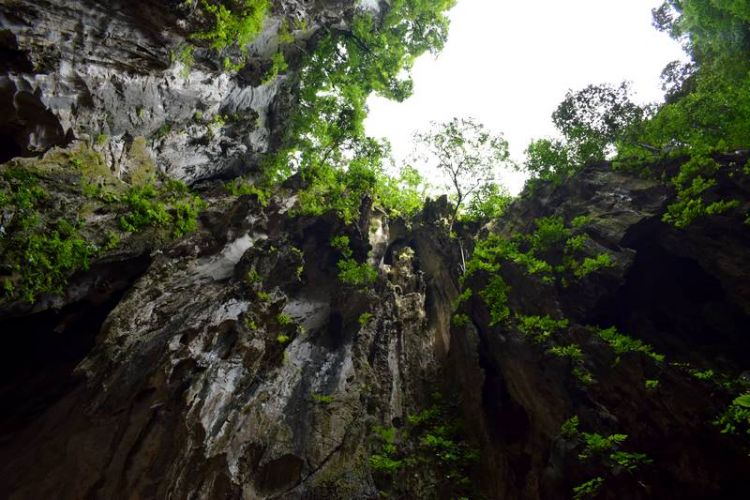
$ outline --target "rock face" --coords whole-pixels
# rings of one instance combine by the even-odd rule
[[[746,333],[749,323],[746,288],[748,263],[749,227],[738,217],[715,217],[680,230],[660,221],[666,204],[672,199],[668,189],[658,183],[614,172],[608,164],[591,166],[559,188],[545,187],[531,199],[517,201],[506,218],[494,223],[499,232],[530,231],[538,217],[559,216],[567,220],[582,215],[590,217],[584,231],[596,247],[612,256],[612,267],[563,286],[546,283],[521,271],[511,262],[499,270],[510,287],[510,309],[524,314],[565,318],[569,324],[560,344],[581,345],[584,361],[561,359],[549,353],[549,344],[534,342],[520,327],[492,326],[486,304],[473,298],[466,308],[471,321],[465,328],[453,329],[448,373],[453,373],[473,438],[482,443],[481,481],[488,496],[499,498],[568,498],[572,488],[596,477],[605,479],[600,498],[739,498],[745,495],[741,479],[749,463],[735,437],[720,434],[714,421],[734,396],[720,385],[718,373],[742,374],[750,362]],[[580,458],[583,446],[575,436],[561,436],[561,425],[572,416],[578,417],[583,432],[627,435],[627,448],[647,455],[654,462],[637,473]],[[666,359],[658,362],[642,352],[621,352],[585,326],[612,327],[650,345]],[[747,185],[733,180],[720,188],[748,199]],[[585,383],[576,376],[576,365],[593,375],[594,382]],[[482,279],[469,279],[466,286],[480,288]],[[660,381],[649,389],[646,379]]]
[[[83,383],[48,408],[36,424],[15,435],[2,455],[16,458],[4,462],[3,485],[19,498],[62,495],[67,498],[117,497],[125,491],[148,497],[250,498],[306,495],[321,498],[377,495],[367,469],[372,423],[403,420],[430,394],[445,348],[438,318],[427,318],[425,302],[429,285],[408,254],[380,267],[383,275],[371,291],[352,289],[336,285],[336,255],[327,243],[336,228],[337,220],[288,220],[275,206],[266,211],[243,197],[232,208],[227,232],[205,252],[199,234],[155,258],[105,319],[93,349],[74,371]],[[45,481],[30,483],[23,470],[47,470]]]
[[[273,104],[289,95],[285,83],[291,78],[308,41],[322,28],[347,23],[355,6],[355,0],[275,2],[261,34],[247,48],[249,57],[243,69],[231,76],[223,71],[221,57],[208,49],[196,48],[189,63],[178,54],[188,45],[190,34],[201,31],[201,22],[189,2],[144,0],[107,2],[50,0],[40,1],[10,0],[0,4],[0,49],[3,55],[0,80],[0,138],[1,162],[19,155],[36,154],[77,139],[95,142],[115,174],[122,177],[128,170],[127,152],[135,137],[148,138],[148,148],[162,171],[187,182],[246,171],[255,165],[256,155],[266,151],[274,128],[283,129],[285,116],[268,116]],[[295,41],[285,49],[292,70],[285,76],[261,83],[272,56],[280,47],[277,35],[283,23],[293,26],[299,20],[304,29],[291,30]]]
[[[150,168],[196,184],[206,204],[195,232],[170,242],[155,231],[135,234],[72,277],[63,294],[42,296],[35,304],[0,303],[0,328],[5,343],[0,355],[0,497],[15,499],[60,498],[539,498],[571,498],[579,484],[603,498],[746,498],[747,444],[714,423],[738,394],[748,391],[750,308],[750,227],[736,214],[713,216],[679,230],[660,221],[674,193],[663,183],[612,169],[610,164],[591,165],[560,186],[544,185],[474,234],[458,226],[459,239],[449,237],[446,222],[450,209],[445,198],[429,202],[414,220],[390,219],[364,202],[359,222],[347,224],[332,212],[317,217],[294,215],[295,190],[281,188],[267,205],[255,195],[231,196],[210,178],[229,177],[250,167],[284,126],[286,100],[293,98],[291,80],[301,54],[288,53],[289,75],[260,84],[283,18],[306,20],[307,29],[292,32],[301,51],[324,28],[346,23],[359,3],[343,0],[276,2],[261,36],[249,47],[249,65],[233,77],[222,72],[216,54],[197,48],[192,67],[169,59],[199,22],[180,2],[14,1],[0,4],[0,107],[3,160],[49,151],[45,157],[0,165],[0,174],[34,164],[49,212],[72,211],[91,222],[82,231],[104,233],[115,226],[120,206],[84,196],[74,160],[94,150],[106,159],[96,166],[102,184],[134,179]],[[531,271],[522,257],[504,254],[498,267],[463,276],[465,256],[479,253],[480,241],[533,234],[544,217],[576,224],[577,249],[591,261],[553,279]],[[359,286],[341,281],[338,267],[347,254],[378,269],[372,284]],[[750,199],[746,176],[724,177],[716,189],[742,200]],[[499,276],[507,314],[502,322],[485,289]],[[521,323],[521,315],[566,323],[533,332]],[[747,165],[746,153],[717,159],[729,168]],[[8,209],[0,206],[0,238],[4,235]],[[548,258],[563,267],[570,264],[551,249]],[[606,265],[595,266],[594,256],[607,255]],[[344,235],[348,246],[333,244]]]

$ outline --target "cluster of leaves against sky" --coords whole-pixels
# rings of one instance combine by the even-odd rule
[[[663,105],[642,107],[632,103],[628,85],[593,85],[569,93],[551,117],[562,139],[540,139],[529,144],[525,164],[518,166],[529,174],[531,189],[538,180],[560,182],[590,162],[612,157],[618,166],[644,165],[665,157],[686,156],[704,158],[714,152],[741,148],[750,135],[750,80],[748,76],[750,7],[743,1],[668,0],[654,12],[654,25],[682,42],[692,59],[688,64],[672,63],[665,68],[663,76],[666,101]],[[297,171],[309,188],[308,205],[303,211],[317,213],[332,208],[349,218],[356,212],[363,197],[372,198],[384,208],[400,214],[412,212],[420,205],[416,200],[425,194],[420,181],[408,185],[387,175],[383,166],[391,158],[388,144],[365,135],[366,99],[373,92],[400,101],[412,94],[409,71],[416,57],[427,51],[439,51],[446,41],[448,22],[445,13],[454,0],[396,0],[383,16],[360,11],[346,29],[332,29],[322,38],[297,77],[298,103],[282,147],[265,163],[265,180],[271,185]],[[503,194],[502,189],[487,189],[487,184],[494,184],[497,168],[509,166],[506,143],[501,136],[489,134],[481,124],[469,119],[456,118],[415,136],[428,163],[446,174],[457,209],[477,193]],[[708,204],[701,205],[702,190],[688,190],[695,178],[709,175],[705,171],[683,177],[677,190],[691,207],[691,213],[678,212],[675,221],[686,222],[705,214]],[[405,189],[411,194],[406,205],[384,192]],[[414,181],[414,170],[407,175]],[[390,189],[381,189],[390,182]]]

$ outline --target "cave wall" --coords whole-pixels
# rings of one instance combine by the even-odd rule
[[[750,315],[750,232],[741,219],[717,215],[680,231],[660,221],[673,196],[670,186],[600,164],[591,165],[560,186],[541,186],[534,196],[517,200],[503,217],[481,228],[480,235],[529,233],[537,217],[589,215],[585,231],[592,249],[612,255],[613,266],[564,286],[543,282],[509,261],[498,271],[511,287],[510,306],[520,312],[569,319],[565,338],[581,346],[594,384],[583,384],[572,373],[569,361],[554,357],[511,326],[492,325],[486,304],[476,296],[466,304],[467,325],[450,324],[461,286],[480,289],[485,283],[472,278],[462,285],[460,243],[446,233],[447,200],[430,201],[416,220],[391,219],[366,205],[358,223],[349,225],[330,212],[319,217],[293,216],[293,190],[281,190],[266,207],[254,196],[231,196],[211,181],[199,186],[207,204],[195,233],[172,242],[155,242],[152,234],[137,235],[75,275],[60,296],[45,295],[35,304],[0,304],[0,329],[6,339],[0,375],[0,494],[5,498],[453,498],[456,479],[428,462],[389,478],[372,466],[371,457],[382,448],[376,429],[410,429],[410,418],[429,408],[440,391],[462,422],[463,441],[480,452],[469,474],[477,498],[570,498],[573,487],[601,473],[597,465],[579,460],[580,445],[560,434],[562,424],[575,414],[587,432],[626,433],[628,449],[646,453],[652,462],[637,473],[620,469],[607,476],[602,498],[741,498],[749,458],[739,442],[712,423],[736,395],[715,381],[695,378],[696,369],[743,377],[747,370]],[[0,162],[18,156],[49,158],[87,145],[102,154],[111,175],[125,180],[138,162],[132,145],[141,144],[160,172],[193,183],[249,172],[283,129],[294,97],[293,81],[304,51],[325,28],[346,23],[358,1],[277,1],[260,37],[249,47],[249,64],[236,74],[225,74],[215,54],[198,48],[191,68],[169,58],[193,31],[195,19],[176,2],[12,1],[0,4]],[[357,288],[340,283],[332,236],[347,234],[355,256],[378,267],[378,278],[371,287]],[[260,83],[282,19],[305,19],[309,28],[293,32],[299,52],[289,53],[290,73],[269,83]],[[666,356],[662,363],[636,352],[618,355],[589,328],[614,326]],[[65,187],[71,180],[61,162],[40,174],[57,210],[85,203]],[[747,200],[749,188],[738,178],[719,187]],[[401,443],[405,461],[420,445]],[[719,160],[744,164],[745,153]],[[96,206],[95,217],[115,217]],[[221,114],[234,117],[220,124],[212,119]],[[658,388],[646,388],[645,380],[659,380]]]

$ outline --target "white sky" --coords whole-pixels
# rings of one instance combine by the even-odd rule
[[[526,147],[532,139],[554,135],[551,115],[569,89],[577,90],[589,84],[614,83],[630,80],[638,102],[658,101],[662,95],[659,78],[662,69],[668,62],[685,57],[678,44],[651,26],[651,9],[659,5],[662,0],[458,0],[457,6],[450,12],[451,26],[447,44],[437,58],[427,54],[416,61],[413,71],[414,95],[401,104],[374,96],[368,100],[370,112],[365,124],[369,135],[389,138],[393,146],[394,155],[400,164],[412,150],[412,133],[429,127],[429,121],[443,121],[455,116],[473,116],[495,132],[502,132],[510,144],[511,158],[521,162]],[[502,174],[502,181],[514,194],[521,190],[524,178],[514,171]]]

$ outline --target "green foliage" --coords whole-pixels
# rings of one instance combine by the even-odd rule
[[[579,485],[573,488],[573,496],[574,500],[579,500],[588,498],[592,498],[598,495],[604,483],[604,479],[601,477],[596,477]]]
[[[747,139],[750,135],[750,22],[745,2],[734,0],[666,0],[654,13],[654,24],[659,29],[668,32],[683,44],[693,60],[684,66],[673,62],[665,70],[667,101],[651,116],[637,125],[618,141],[619,163],[624,166],[680,157],[688,157],[673,180],[677,193],[676,201],[669,207],[663,220],[681,228],[702,217],[726,212],[738,205],[736,200],[720,198],[721,193],[714,189],[723,171],[711,158],[711,154],[747,147]]]
[[[575,415],[564,422],[561,427],[560,432],[561,436],[567,439],[573,439],[579,436],[580,431],[579,430],[580,421],[577,415]]]
[[[538,139],[531,142],[528,146],[525,152],[526,158],[522,169],[529,174],[531,185],[538,180],[550,182],[558,185],[579,168],[578,164],[574,162],[573,153],[564,142],[556,139]]]
[[[176,61],[182,64],[181,74],[184,78],[188,77],[193,66],[195,62],[194,57],[194,47],[191,45],[185,45],[175,54],[173,56],[174,61]]]
[[[122,231],[137,232],[149,227],[171,227],[173,236],[180,237],[197,229],[197,219],[200,212],[205,206],[205,202],[196,195],[192,195],[186,185],[178,181],[168,179],[160,188],[152,184],[131,187],[122,199],[129,210],[117,220]]]
[[[453,303],[453,311],[457,310],[463,303],[469,300],[473,296],[473,292],[470,288],[466,288],[457,296]]]
[[[75,271],[88,268],[90,259],[98,253],[98,247],[80,236],[78,228],[64,219],[58,219],[55,229],[42,231],[38,227],[28,232],[11,252],[11,260],[18,262],[13,265],[14,277],[4,279],[4,290],[9,297],[23,299],[31,304],[40,293],[63,293],[63,288],[71,274]]]
[[[611,257],[607,254],[600,254],[593,257],[586,256],[584,252],[590,240],[586,234],[580,232],[580,227],[572,228],[565,224],[561,216],[551,216],[536,219],[535,223],[536,229],[529,235],[514,234],[509,238],[491,234],[486,238],[477,242],[473,253],[466,266],[465,278],[479,271],[493,273],[498,271],[502,260],[510,261],[525,268],[529,275],[538,275],[545,283],[552,283],[557,279],[566,284],[565,274],[569,273],[579,280],[592,273],[612,265]]]
[[[266,14],[270,6],[270,0],[200,0],[200,9],[211,21],[212,26],[209,30],[194,34],[193,38],[197,40],[207,40],[212,48],[219,50],[235,45],[243,49],[259,34],[262,29]]]
[[[246,273],[246,282],[250,284],[261,283],[262,279],[259,273],[254,268],[252,269]]]
[[[291,340],[292,339],[288,336],[283,334],[281,334],[276,337],[276,341],[280,344],[284,345],[288,344]]]
[[[585,257],[583,261],[579,265],[574,267],[574,275],[578,278],[583,278],[593,273],[612,266],[613,264],[610,254],[602,253],[593,258],[591,257]]]
[[[307,56],[297,77],[298,99],[280,149],[265,163],[265,176],[268,182],[278,182],[296,171],[300,173],[307,187],[300,195],[301,214],[316,215],[333,209],[350,222],[357,219],[363,198],[370,198],[404,215],[415,211],[414,192],[402,198],[394,188],[402,181],[383,183],[382,161],[388,154],[388,146],[365,136],[363,124],[367,97],[374,92],[389,98],[404,100],[411,92],[411,81],[407,73],[415,58],[427,50],[434,51],[441,49],[447,34],[448,20],[444,12],[453,5],[454,0],[393,0],[383,17],[377,20],[367,11],[358,11],[348,28],[334,28],[317,41],[316,50]]]
[[[451,228],[465,200],[473,193],[482,187],[492,183],[496,176],[496,169],[509,160],[508,142],[500,135],[493,135],[480,123],[472,119],[454,119],[443,123],[433,123],[433,131],[415,134],[415,138],[422,147],[422,156],[425,161],[439,170],[447,179],[455,198],[456,205],[450,223]],[[491,190],[486,194],[492,194]]]
[[[653,379],[647,379],[644,384],[646,389],[650,391],[652,391],[658,388],[659,384],[659,380]]]
[[[684,228],[700,217],[723,213],[739,205],[738,200],[720,200],[708,203],[704,200],[703,194],[717,184],[715,177],[720,168],[719,164],[709,157],[701,155],[695,155],[682,165],[679,174],[672,180],[677,192],[676,201],[669,206],[663,217],[664,221],[672,224],[679,228]]]
[[[593,161],[602,160],[613,150],[615,142],[634,126],[642,121],[646,111],[633,103],[627,82],[616,87],[609,85],[590,85],[579,91],[569,91],[552,116],[554,124],[565,139],[541,139],[532,141],[527,148],[524,170],[530,174],[532,188],[538,180],[559,184],[586,164]]]
[[[352,257],[352,251],[350,248],[350,240],[348,236],[344,235],[339,235],[332,238],[330,242],[331,247],[335,249],[339,250],[344,257]]]
[[[569,91],[552,116],[554,124],[567,140],[567,145],[574,153],[575,161],[580,164],[605,158],[607,151],[622,134],[624,130],[641,121],[645,111],[631,101],[631,92],[627,83],[623,83],[616,87],[608,85],[590,85],[577,92]]]
[[[287,314],[283,313],[279,313],[276,317],[276,320],[279,325],[283,326],[287,326],[293,324],[294,322],[293,318]]]
[[[579,431],[580,420],[575,416],[562,424],[561,435],[567,439],[577,441],[577,448],[579,448],[578,459],[584,460],[601,471],[601,475],[574,488],[574,498],[588,498],[597,494],[604,482],[606,477],[620,475],[623,471],[633,474],[636,470],[644,465],[652,463],[651,459],[644,453],[625,451],[621,449],[627,439],[627,435],[618,433],[606,435]]]
[[[344,283],[359,287],[364,287],[373,284],[376,280],[378,275],[377,270],[367,263],[359,263],[352,258],[346,258],[338,261],[337,265],[339,270],[338,277]]]
[[[496,325],[508,319],[510,315],[510,309],[508,305],[508,295],[510,288],[499,275],[494,275],[489,280],[485,288],[479,292],[480,297],[485,301],[490,313],[490,325]]]
[[[466,326],[469,322],[470,320],[467,314],[454,314],[451,319],[451,324],[456,327],[462,327]]]
[[[746,393],[735,398],[722,415],[715,420],[714,424],[721,427],[721,432],[725,434],[743,435],[750,438],[750,393]]]
[[[0,180],[0,206],[11,215],[2,222],[4,231],[2,236],[0,276],[4,298],[25,300],[31,304],[41,293],[61,293],[69,278],[75,271],[88,268],[89,262],[100,250],[98,246],[84,238],[80,233],[80,224],[61,218],[44,221],[40,213],[48,196],[35,174],[22,168],[8,167],[3,171]]]
[[[257,197],[260,204],[264,207],[268,205],[270,198],[270,194],[268,190],[260,187],[246,179],[238,177],[224,184],[225,189],[230,195],[235,196],[253,195]]]
[[[424,476],[434,474],[443,480],[434,486],[440,489],[435,493],[446,494],[451,498],[466,498],[475,496],[472,482],[468,478],[469,468],[479,460],[479,453],[462,439],[464,431],[462,422],[455,417],[457,409],[448,405],[439,394],[433,394],[434,404],[419,413],[407,416],[407,424],[399,429],[378,427],[374,428],[377,453],[372,455],[370,461],[371,467],[376,471],[390,476],[394,486],[400,489],[402,474],[413,474]]]
[[[316,403],[324,405],[326,405],[330,404],[335,401],[335,399],[332,395],[320,394],[316,393],[312,395],[312,400]]]
[[[532,234],[529,242],[532,251],[537,253],[550,251],[555,248],[561,248],[564,241],[570,237],[570,231],[565,225],[562,217],[552,216],[548,217],[537,218],[534,222],[536,226],[536,230]]]
[[[373,284],[377,278],[377,270],[367,263],[359,263],[352,257],[353,253],[350,247],[350,241],[348,236],[344,235],[339,235],[332,238],[330,242],[331,247],[339,251],[343,257],[337,261],[337,266],[339,271],[338,276],[341,281],[348,284],[359,287],[364,287]]]
[[[571,221],[570,226],[575,229],[579,229],[585,226],[590,223],[591,217],[587,215],[580,215],[575,217]]]
[[[366,312],[361,314],[358,318],[358,322],[361,327],[365,327],[369,322],[372,318],[373,316],[370,312]]]
[[[609,328],[597,330],[597,335],[611,347],[615,353],[619,355],[631,352],[639,352],[648,356],[657,362],[664,362],[664,355],[655,353],[652,346],[641,341],[620,333],[615,326]]]
[[[554,346],[549,348],[547,352],[557,357],[567,359],[574,362],[583,360],[583,353],[580,347],[574,344],[569,345],[561,346]]]
[[[266,75],[263,77],[262,83],[266,84],[272,81],[280,74],[284,73],[288,69],[288,65],[284,56],[283,52],[277,52],[273,55],[271,60],[272,64]]]
[[[524,335],[530,338],[537,343],[542,343],[548,341],[552,336],[560,331],[568,328],[569,323],[567,319],[555,320],[546,315],[544,316],[530,316],[516,315],[517,325],[518,330]]]
[[[584,364],[584,357],[583,352],[579,346],[575,344],[569,344],[567,345],[555,345],[548,348],[546,352],[551,355],[568,360],[571,366],[571,372],[576,379],[584,385],[589,385],[595,382],[592,375],[586,368]]]
[[[498,218],[503,215],[513,198],[506,189],[499,185],[494,183],[488,183],[479,187],[470,199],[461,220],[470,221],[486,221]]]
[[[705,381],[709,381],[713,379],[715,375],[714,371],[711,369],[706,369],[708,370],[700,371],[694,371],[692,372],[692,376],[699,380]]]
[[[402,216],[407,217],[413,215],[423,207],[427,187],[424,179],[415,168],[407,165],[402,167],[397,177],[392,177],[380,172],[376,186],[375,197],[377,202],[393,217]]]

